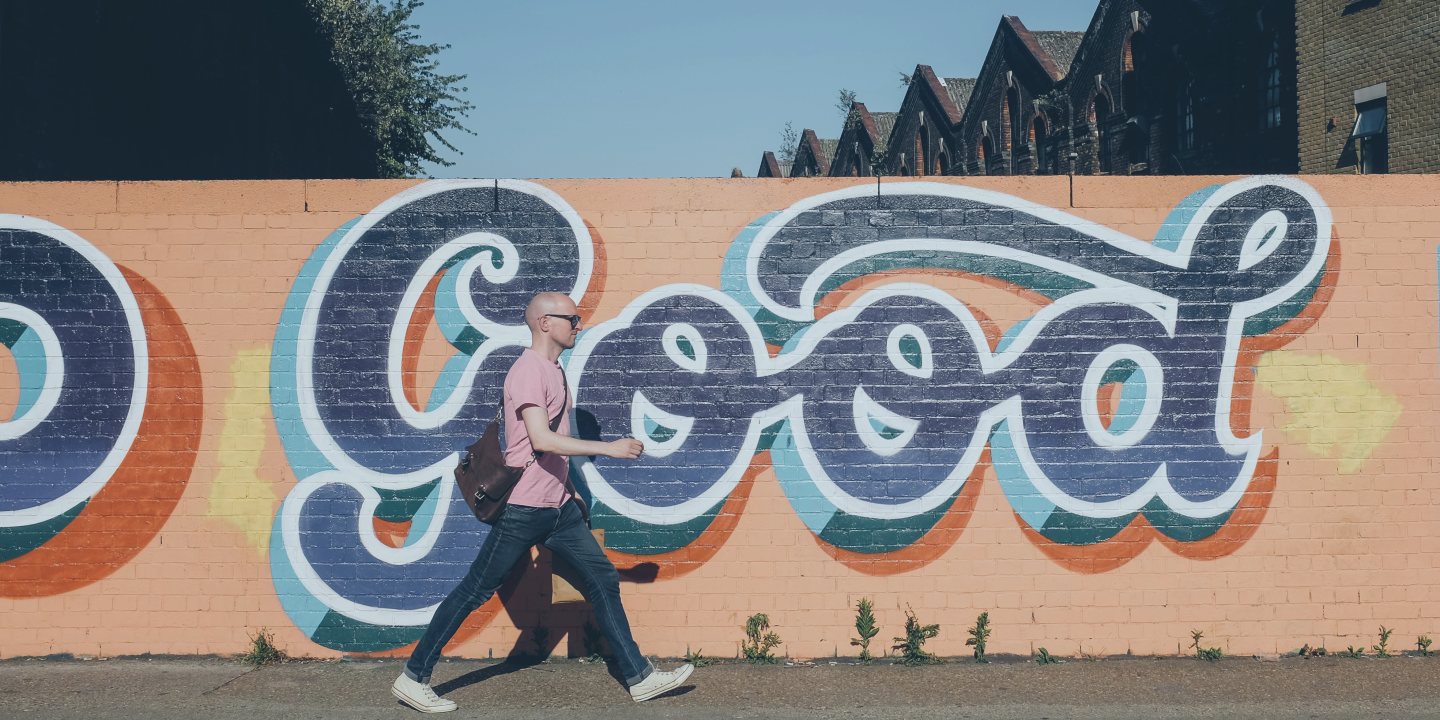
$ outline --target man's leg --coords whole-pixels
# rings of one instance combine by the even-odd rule
[[[599,626],[615,653],[621,672],[625,675],[627,685],[633,686],[638,684],[652,673],[653,669],[632,638],[630,627],[621,601],[618,572],[598,544],[584,522],[582,514],[575,503],[571,502],[561,508],[558,523],[543,544],[569,563],[585,580]]]
[[[491,598],[506,579],[521,556],[542,538],[554,523],[556,510],[514,505],[508,505],[499,520],[492,528],[466,576],[438,607],[430,623],[405,667],[405,676],[422,684],[428,684],[431,672],[445,646],[472,612]]]

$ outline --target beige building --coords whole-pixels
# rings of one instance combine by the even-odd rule
[[[1300,173],[1440,173],[1440,4],[1432,0],[1296,0]]]

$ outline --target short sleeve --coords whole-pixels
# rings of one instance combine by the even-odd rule
[[[505,392],[512,404],[513,411],[518,419],[521,409],[532,404],[548,411],[543,380],[534,363],[522,362],[506,377]]]

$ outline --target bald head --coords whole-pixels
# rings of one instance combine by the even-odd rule
[[[570,315],[578,314],[574,301],[564,294],[552,292],[543,292],[534,296],[527,307],[525,315],[525,322],[532,331],[537,330],[539,318],[549,314]]]

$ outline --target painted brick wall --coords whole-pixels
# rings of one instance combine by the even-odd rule
[[[943,628],[932,649],[963,655],[964,628],[990,610],[994,652],[1172,653],[1198,628],[1229,653],[1286,651],[1301,645],[1368,645],[1382,623],[1404,638],[1440,632],[1440,506],[1436,246],[1440,236],[1440,178],[1265,178],[987,178],[926,184],[837,179],[768,180],[320,181],[0,185],[0,317],[0,486],[0,655],[236,652],[263,626],[292,654],[407,653],[425,613],[460,575],[485,533],[449,492],[446,465],[489,416],[516,338],[516,303],[538,288],[579,296],[589,329],[567,361],[583,433],[643,435],[652,455],[642,463],[576,463],[618,565],[635,634],[646,653],[734,655],[746,615],[766,611],[792,657],[850,655],[854,602],[873,597],[885,639],[900,632],[906,607]],[[538,555],[463,630],[451,652],[471,656],[531,651],[532,627],[546,625],[555,652],[579,652],[584,603],[552,603],[548,556]]]

